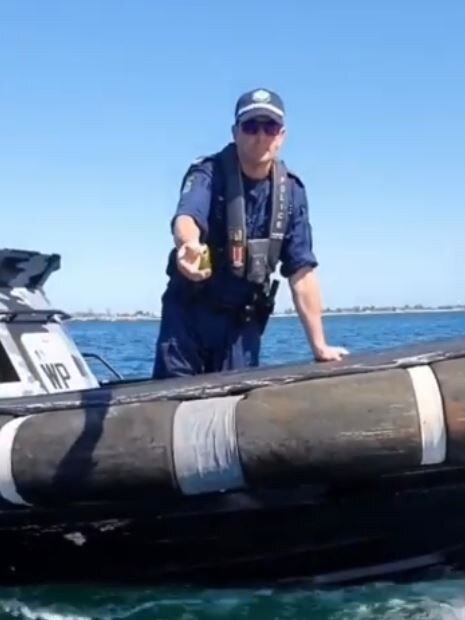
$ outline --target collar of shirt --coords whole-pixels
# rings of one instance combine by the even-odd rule
[[[248,196],[252,197],[256,201],[261,198],[266,199],[270,190],[270,181],[269,177],[263,179],[257,180],[243,175],[244,192],[247,200]]]

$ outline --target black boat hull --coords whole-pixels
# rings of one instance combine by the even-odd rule
[[[129,504],[92,504],[52,510],[46,509],[0,515],[1,583],[13,583],[90,580],[156,583],[179,580],[215,585],[255,583],[270,580],[310,579],[316,584],[340,583],[398,575],[434,565],[459,565],[465,558],[465,469],[440,468],[427,474],[416,471],[349,488],[310,487],[250,494],[233,493],[220,497],[195,498],[181,502],[140,502]]]
[[[178,579],[225,583],[304,577],[322,583],[378,578],[437,564],[459,563],[465,556],[465,341],[426,344],[352,357],[349,362],[324,365],[306,364],[167,381],[121,382],[90,390],[0,400],[0,549],[0,582],[7,583],[68,580],[156,581]],[[221,408],[233,398],[235,409]],[[196,424],[207,413],[207,424]]]

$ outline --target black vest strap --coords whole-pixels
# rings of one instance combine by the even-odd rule
[[[238,163],[235,145],[231,143],[222,150],[219,154],[219,159],[224,179],[224,187],[226,207],[228,247],[228,259],[233,273],[239,277],[244,277],[246,270],[246,249],[247,239],[245,205],[245,199],[242,179]]]
[[[273,172],[272,199],[272,213],[270,225],[270,242],[268,256],[268,261],[270,272],[274,271],[279,260],[283,241],[287,226],[288,218],[287,191],[287,171],[282,161],[278,161],[274,163]]]

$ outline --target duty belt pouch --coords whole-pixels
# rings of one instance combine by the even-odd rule
[[[269,239],[252,239],[247,241],[247,280],[256,284],[262,284],[266,281],[268,274],[268,261]]]

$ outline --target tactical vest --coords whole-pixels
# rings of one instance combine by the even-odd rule
[[[279,262],[282,245],[288,222],[288,208],[287,183],[288,171],[282,161],[275,161],[272,170],[272,198],[269,234],[267,238],[257,239],[247,239],[245,200],[244,191],[240,167],[235,144],[231,143],[218,153],[198,160],[203,161],[210,160],[214,162],[214,175],[218,171],[222,177],[222,188],[225,205],[227,240],[227,259],[229,267],[233,274],[240,278],[245,278],[252,283],[261,285],[267,282]],[[212,248],[214,258],[220,255],[224,249]],[[191,172],[191,168],[185,175],[184,181]]]

